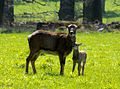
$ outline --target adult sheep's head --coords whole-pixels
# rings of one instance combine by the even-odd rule
[[[76,30],[78,27],[78,26],[74,24],[71,24],[67,26],[68,30],[68,33],[71,38],[72,42],[73,42],[73,47],[76,41]]]

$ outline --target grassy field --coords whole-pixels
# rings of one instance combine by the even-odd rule
[[[37,1],[41,4],[35,3],[30,3],[20,2],[16,2],[14,8],[14,13],[16,17],[15,16],[15,21],[57,21],[58,19],[58,15],[59,14],[55,13],[59,11],[59,4],[61,3],[57,2],[53,2],[51,1],[49,2],[41,0],[35,0]],[[26,15],[28,16],[24,15],[24,13],[28,13],[28,15]],[[25,17],[22,16],[27,16]],[[42,4],[44,5],[41,5]]]
[[[32,72],[31,66],[30,64],[30,69],[29,74],[25,74],[25,60],[29,53],[29,46],[28,48],[27,36],[31,33],[18,33],[0,34],[0,89],[120,89],[120,40],[120,32],[112,33],[101,33],[93,32],[95,33],[88,32],[84,33],[77,33],[77,42],[82,42],[83,44],[80,49],[84,50],[87,52],[88,56],[85,71],[85,75],[83,76],[78,77],[77,74],[77,67],[74,74],[73,75],[71,74],[72,66],[72,61],[71,56],[72,58],[72,53],[67,57],[65,69],[65,75],[60,77],[59,72],[59,60],[57,56],[56,56],[45,54],[41,56],[37,59],[36,64],[37,74],[34,75]]]

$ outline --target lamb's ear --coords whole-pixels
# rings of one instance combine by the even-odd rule
[[[78,43],[80,44],[75,44],[78,46],[82,45],[82,43]]]

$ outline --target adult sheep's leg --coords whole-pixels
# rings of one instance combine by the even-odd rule
[[[64,75],[64,69],[66,57],[62,56],[64,55],[59,55],[60,65],[60,75]]]
[[[32,57],[31,63],[34,75],[36,73],[35,62],[39,55],[39,52],[38,52],[36,53],[35,54],[33,58]]]
[[[25,73],[28,74],[29,65],[29,61],[33,58],[34,54],[35,53],[31,52],[30,53],[26,60],[26,68]]]

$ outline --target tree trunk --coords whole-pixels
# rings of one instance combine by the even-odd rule
[[[3,17],[3,21],[4,25],[7,25],[12,26],[12,25],[14,21],[14,0],[5,0],[5,1],[4,5],[5,4],[4,8]]]
[[[4,24],[3,23],[3,16],[4,4],[4,0],[0,0],[0,25]]]
[[[105,13],[105,0],[101,0],[102,8],[102,12]]]
[[[74,10],[75,0],[60,0],[60,5],[59,16],[59,20],[63,20],[70,21],[74,20]]]
[[[83,4],[83,23],[90,23],[88,22],[93,23],[94,21],[98,21],[102,23],[102,11],[101,0],[85,0]]]

